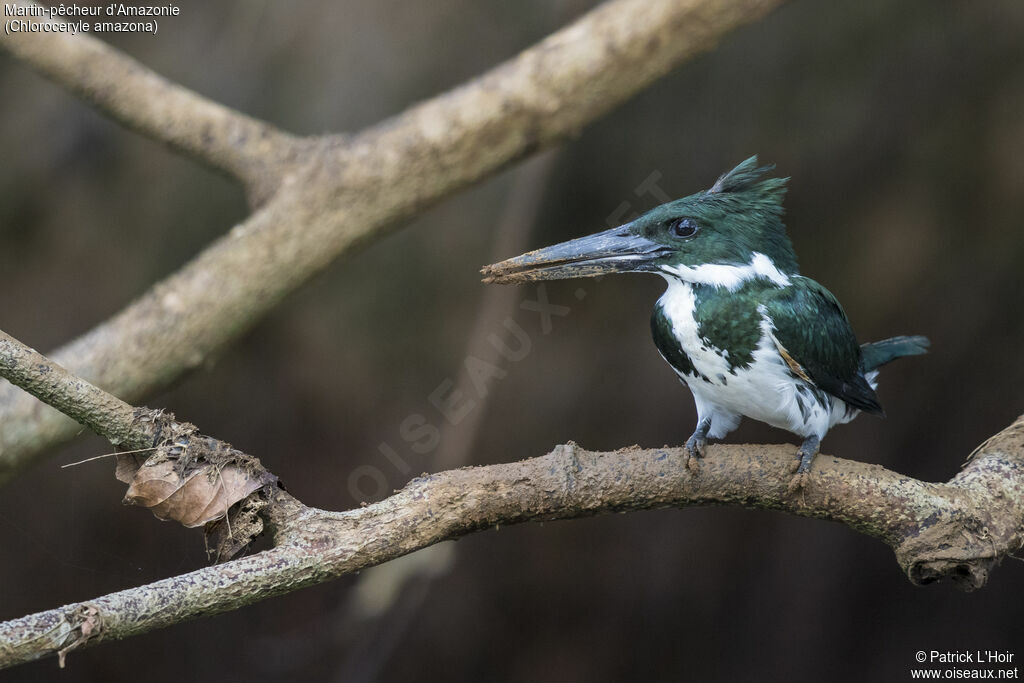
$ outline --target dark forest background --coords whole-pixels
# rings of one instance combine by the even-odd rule
[[[605,228],[613,213],[651,208],[658,200],[637,188],[652,177],[670,197],[691,194],[754,152],[791,179],[786,218],[804,273],[822,282],[841,299],[862,342],[908,332],[931,337],[932,352],[885,368],[879,392],[888,418],[862,417],[828,435],[823,452],[873,462],[924,480],[948,480],[975,446],[1022,413],[1024,315],[1024,4],[1016,0],[816,3],[802,0],[728,36],[716,50],[680,68],[543,160],[514,169],[425,211],[408,226],[318,276],[214,362],[149,401],[258,456],[306,503],[337,510],[378,498],[420,472],[441,470],[455,448],[473,465],[537,456],[570,439],[592,449],[683,443],[696,421],[692,400],[652,347],[647,321],[662,280],[639,276],[547,284],[549,301],[570,308],[544,333],[539,315],[518,305],[538,297],[533,286],[490,296],[477,268],[502,256],[500,238],[536,247]],[[946,585],[917,588],[906,581],[887,546],[838,525],[760,511],[704,508],[660,511],[500,529],[465,538],[429,571],[399,585],[392,569],[353,576],[225,615],[74,653],[59,680],[537,680],[855,681],[908,679],[917,650],[1008,650],[1024,657],[1019,611],[1024,565],[1008,559],[982,591],[965,595]],[[82,333],[187,260],[248,213],[238,186],[121,128],[8,57],[0,68],[0,328],[45,352]],[[110,41],[172,80],[296,133],[356,130],[461,82],[517,53],[589,8],[592,2],[445,0],[430,2],[181,2],[182,16],[162,20],[159,36],[123,36]],[[111,450],[101,439],[84,434],[5,488],[0,497],[0,618],[11,618],[188,571],[205,564],[202,536],[120,505],[124,491],[107,460],[61,470],[57,466]],[[449,427],[428,397],[447,380],[455,381],[468,355],[487,358],[487,334],[503,335],[506,313],[530,336],[530,352],[490,383],[463,423]],[[421,455],[402,438],[401,425],[412,414],[443,430],[440,448]],[[729,440],[781,442],[789,435],[748,421]],[[5,680],[40,680],[58,676],[50,660],[7,672]]]

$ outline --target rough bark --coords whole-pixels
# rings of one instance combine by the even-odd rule
[[[330,512],[308,507],[278,487],[276,477],[265,471],[259,461],[160,412],[128,406],[0,331],[0,375],[102,434],[130,444],[153,444],[155,452],[145,463],[135,462],[133,472],[171,462],[180,470],[202,473],[216,486],[225,468],[241,469],[253,484],[221,507],[217,519],[232,510],[232,524],[221,524],[220,550],[229,558],[266,529],[273,535],[273,550],[143,586],[0,624],[0,668],[51,654],[63,655],[87,644],[126,637],[201,616],[219,613],[368,567],[474,531],[532,520],[552,520],[652,508],[703,505],[740,505],[838,521],[889,544],[911,581],[921,584],[947,578],[968,591],[984,585],[992,568],[1024,543],[1024,416],[980,446],[961,473],[945,484],[924,483],[878,466],[819,455],[803,489],[790,490],[793,449],[786,446],[711,446],[695,471],[684,448],[631,449],[591,453],[570,442],[543,456],[516,463],[456,469],[415,479],[398,493],[378,503],[346,512]],[[180,521],[193,518],[195,510],[184,509],[171,516]],[[208,512],[206,496],[197,506]]]
[[[216,566],[0,624],[0,666],[9,666],[73,648],[128,637],[202,616],[213,615],[375,565],[427,546],[476,531],[527,521],[545,521],[643,509],[705,505],[731,505],[779,510],[802,516],[836,520],[888,543],[911,581],[924,584],[947,577],[968,591],[982,586],[996,563],[1021,547],[1024,516],[1024,416],[987,442],[960,474],[945,484],[925,483],[870,464],[819,455],[803,492],[788,493],[792,446],[712,445],[696,474],[687,468],[682,448],[632,449],[594,453],[569,442],[545,455],[515,463],[452,470],[415,479],[400,492],[378,503],[345,512],[328,512],[307,507],[281,491],[263,510],[277,545],[271,550]]]

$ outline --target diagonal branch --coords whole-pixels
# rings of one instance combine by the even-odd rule
[[[805,492],[789,494],[791,448],[786,446],[712,445],[697,474],[687,470],[683,448],[627,449],[611,452],[590,452],[571,443],[554,449],[550,454],[519,462],[454,470],[415,479],[400,492],[376,504],[340,513],[311,509],[291,499],[268,507],[277,547],[249,557],[0,624],[0,666],[9,666],[80,646],[129,637],[199,617],[220,613],[369,567],[431,545],[476,531],[514,523],[575,518],[613,512],[700,505],[732,505],[779,510],[802,516],[836,520],[890,544],[911,581],[921,584],[948,577],[967,590],[983,586],[992,567],[1021,546],[1024,515],[1024,416],[987,442],[963,471],[946,484],[924,483],[877,466],[819,455]]]
[[[136,412],[132,406],[89,383],[74,376],[42,355],[0,330],[0,376],[47,404],[74,418],[80,423],[107,439],[116,446],[139,448],[150,445],[136,430]]]
[[[478,79],[346,140],[336,136],[300,140],[302,165],[268,151],[265,166],[274,181],[256,181],[257,211],[174,275],[160,283],[113,318],[52,354],[53,359],[75,374],[128,401],[137,401],[197,366],[242,334],[287,295],[337,258],[371,242],[423,207],[569,136],[680,63],[709,48],[730,30],[761,17],[783,0],[612,0]],[[262,139],[280,139],[259,124],[168,83],[113,50],[77,35],[71,41],[28,33],[15,41],[0,41],[1,45],[147,134],[207,161],[211,160],[186,142],[210,132],[229,172],[250,162],[232,156],[246,138],[258,153]],[[74,423],[8,387],[0,387],[0,483],[9,480],[47,448],[73,436]],[[118,88],[97,88],[91,79],[108,69],[138,86],[149,100],[144,107],[133,94],[122,101]],[[191,103],[198,118],[159,119],[163,101]],[[90,69],[78,70],[75,59],[90,58]],[[137,106],[146,113],[132,119]],[[242,172],[243,182],[255,182]]]

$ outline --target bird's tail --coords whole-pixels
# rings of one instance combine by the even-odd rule
[[[863,368],[865,372],[870,372],[895,359],[905,356],[925,354],[931,342],[925,336],[899,336],[872,343],[866,343],[861,346]]]

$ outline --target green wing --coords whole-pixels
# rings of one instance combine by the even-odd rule
[[[863,411],[878,414],[883,412],[877,397],[862,373],[861,351],[845,314],[836,298],[820,284],[808,278],[795,276],[791,286],[780,289],[765,301],[765,311],[775,325],[774,335],[781,354],[795,374],[808,380],[824,391]]]

